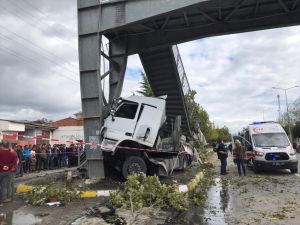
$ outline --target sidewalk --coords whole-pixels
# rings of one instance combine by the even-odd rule
[[[15,183],[17,184],[22,182],[26,182],[36,178],[44,177],[48,175],[52,175],[54,174],[66,172],[71,171],[76,171],[77,169],[77,167],[72,167],[70,168],[64,168],[52,170],[49,170],[37,172],[33,172],[26,174],[22,175],[24,176],[22,177],[15,178]]]

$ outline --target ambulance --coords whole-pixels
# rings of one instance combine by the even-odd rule
[[[240,133],[240,135],[233,138],[234,140],[239,139],[243,144],[246,148],[246,160],[253,169],[255,173],[265,169],[289,169],[293,173],[298,173],[298,162],[295,149],[294,149],[286,133],[280,124],[275,122],[255,122],[251,124]]]

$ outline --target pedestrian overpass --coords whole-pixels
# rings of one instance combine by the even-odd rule
[[[207,37],[291,26],[300,24],[300,0],[295,0],[153,0],[78,0],[78,25],[81,95],[84,120],[84,126],[85,142],[100,143],[99,136],[100,129],[103,123],[103,117],[113,99],[121,95],[127,63],[127,56],[138,53],[155,96],[168,94],[167,115],[171,121],[177,115],[181,115],[183,119],[183,132],[188,135],[193,135],[189,118],[189,113],[185,103],[185,96],[190,91],[187,77],[176,44]],[[101,171],[96,176],[103,176],[103,169],[95,169],[102,161],[101,151],[92,151],[86,156],[92,171]],[[109,96],[106,100],[102,86],[102,80],[109,75]],[[102,59],[109,61],[109,68],[105,71],[101,70]],[[103,35],[110,41],[107,49],[103,43]]]

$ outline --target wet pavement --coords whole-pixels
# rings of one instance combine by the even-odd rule
[[[190,210],[184,214],[184,219],[178,224],[199,225],[230,225],[255,224],[300,225],[300,174],[291,174],[289,170],[265,171],[259,174],[254,174],[253,170],[247,169],[247,176],[239,177],[235,163],[234,165],[231,155],[228,159],[228,175],[224,176],[219,175],[220,163],[214,155],[210,160],[215,166],[214,184],[209,189],[207,193],[207,198],[205,204],[196,208]]]
[[[38,217],[32,214],[21,212],[23,211],[13,211],[15,212],[4,214],[0,214],[0,224],[3,225],[34,225],[41,224],[42,220],[42,217]]]
[[[204,216],[203,214],[204,221],[205,219],[204,224],[210,225],[216,225],[214,224],[222,225],[226,225],[226,213],[230,213],[231,208],[230,205],[231,205],[230,198],[232,198],[229,193],[229,185],[227,180],[224,180],[219,177],[218,177],[216,178],[215,179],[215,185],[210,188],[208,192],[206,206],[207,207],[204,211]]]

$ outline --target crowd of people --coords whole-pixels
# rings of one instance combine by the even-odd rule
[[[78,162],[78,146],[72,143],[69,148],[64,144],[54,144],[53,146],[44,144],[38,144],[36,145],[25,145],[24,148],[20,145],[15,145],[14,150],[17,154],[20,162],[18,168],[16,175],[19,176],[23,176],[23,173],[29,173],[35,171],[48,170],[61,168],[66,167],[70,167],[77,166]]]
[[[65,167],[73,167],[78,165],[78,154],[80,155],[82,152],[82,146],[78,146],[72,143],[68,148],[65,144],[56,144],[52,146],[49,144],[25,145],[24,147],[20,145],[12,145],[8,143],[0,143],[0,207],[4,203],[12,201],[14,188],[14,177],[22,177],[24,173],[30,173],[36,171],[57,169]]]

